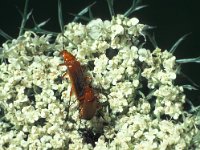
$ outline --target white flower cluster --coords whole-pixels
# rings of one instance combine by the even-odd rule
[[[173,121],[168,120],[164,120],[152,119],[151,115],[146,115],[137,113],[137,114],[130,116],[124,116],[120,119],[117,122],[114,129],[105,128],[105,135],[100,137],[94,150],[107,149],[112,150],[119,149],[123,149],[130,150],[128,149],[145,150],[150,150],[159,149],[163,150],[168,149],[175,149],[179,150],[181,149],[185,149],[191,141],[191,137],[193,137],[196,132],[193,125],[194,123],[194,118],[187,118],[184,123],[173,123]],[[109,141],[109,143],[105,141]]]
[[[62,90],[64,90],[67,85],[66,83],[56,82],[56,80],[60,74],[60,71],[56,68],[60,62],[60,57],[49,57],[48,54],[54,50],[52,45],[48,43],[50,36],[45,36],[39,37],[33,33],[27,31],[24,36],[12,41],[12,43],[6,44],[8,43],[3,44],[3,49],[4,61],[0,66],[0,78],[1,82],[0,87],[0,105],[3,115],[1,119],[0,132],[0,147],[4,149],[38,149],[61,148],[65,146],[68,140],[68,134],[65,128],[65,120],[67,112],[65,111],[66,103],[60,101],[55,95],[59,96]]]
[[[22,36],[10,43],[3,43],[2,60],[0,67],[0,105],[0,148],[5,149],[88,149],[93,149],[97,150],[104,149],[121,149],[125,150],[132,149],[188,149],[191,141],[196,132],[195,123],[195,117],[191,116],[183,111],[183,105],[185,101],[185,97],[182,87],[176,86],[172,83],[176,77],[176,70],[175,57],[167,51],[162,51],[157,48],[152,52],[139,46],[140,41],[138,37],[143,37],[143,32],[144,25],[139,23],[137,18],[127,18],[122,15],[118,15],[110,21],[98,19],[92,21],[85,25],[78,23],[70,23],[65,26],[64,37],[60,34],[57,38],[55,43],[49,44],[50,36],[43,36],[39,37],[35,33],[27,32]],[[70,81],[61,79],[62,74],[66,68],[57,66],[62,62],[62,58],[58,54],[64,47],[77,58],[80,63],[85,66],[85,72],[91,79],[91,84],[98,96],[101,107],[93,118],[88,121],[79,120],[78,103],[75,96],[70,96],[71,86]]]

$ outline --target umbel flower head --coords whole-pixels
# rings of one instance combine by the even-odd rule
[[[63,34],[59,34],[54,43],[49,43],[51,36],[47,35],[39,36],[33,32],[28,31],[23,35],[12,41],[3,44],[2,53],[2,62],[0,66],[0,108],[1,115],[0,130],[0,147],[4,149],[93,149],[97,150],[101,149],[149,149],[188,149],[193,138],[197,131],[195,124],[196,118],[183,110],[183,105],[185,102],[185,97],[183,87],[174,84],[177,72],[176,58],[170,52],[156,48],[154,51],[143,48],[140,39],[141,37],[145,38],[143,32],[145,25],[139,23],[137,18],[128,18],[122,15],[118,15],[110,20],[103,21],[99,18],[91,21],[85,25],[73,22],[66,25]],[[73,54],[80,63],[87,68],[83,71],[91,78],[91,84],[98,96],[101,107],[96,114],[90,121],[79,120],[78,102],[75,96],[70,96],[71,87],[70,80],[62,80],[61,76],[67,68],[57,66],[63,62],[59,54],[63,47],[69,52]]]

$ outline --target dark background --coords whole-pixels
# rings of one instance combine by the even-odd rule
[[[146,24],[158,27],[154,31],[157,43],[160,48],[164,49],[168,49],[183,35],[191,32],[192,34],[187,37],[178,47],[175,53],[177,59],[183,58],[187,58],[196,57],[200,56],[200,40],[199,36],[200,32],[200,9],[198,4],[198,0],[169,0],[165,1],[161,0],[143,0],[141,4],[148,5],[148,7],[143,9],[138,12],[131,15],[139,18],[141,23]],[[7,33],[13,37],[17,37],[22,18],[17,10],[17,6],[21,11],[23,11],[25,0],[0,0],[0,29]],[[57,0],[30,0],[29,6],[29,10],[33,9],[33,15],[37,23],[41,22],[49,18],[51,19],[45,27],[45,28],[51,31],[60,32],[58,21],[57,12]],[[65,24],[72,21],[73,17],[68,14],[70,13],[77,13],[84,8],[90,4],[94,2],[94,0],[62,0],[63,8],[63,15]],[[200,86],[200,64],[191,63],[189,64],[184,64],[182,71],[187,75]],[[106,0],[96,0],[96,4],[92,8],[95,17],[100,17],[103,19],[110,19],[110,17],[107,5]],[[116,13],[123,13],[132,5],[132,0],[115,0],[114,7]],[[200,104],[200,100],[199,91],[195,91],[192,95],[193,102]],[[26,24],[29,28],[33,27],[33,23],[31,20]],[[2,44],[6,40],[0,37],[0,43]]]

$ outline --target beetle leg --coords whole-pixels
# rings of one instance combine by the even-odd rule
[[[81,65],[81,69],[82,69],[84,73],[86,69],[87,69],[85,65]]]
[[[68,72],[65,72],[62,76],[62,78],[66,78],[69,79],[69,77]]]
[[[70,93],[70,97],[71,97],[74,91],[74,86],[72,86],[71,89]]]
[[[78,97],[79,103],[85,102],[84,101],[84,97],[86,96],[82,95],[84,96]]]
[[[66,63],[61,63],[63,64],[59,64],[58,67],[61,66],[66,66]]]
[[[66,66],[66,63],[61,63],[63,64],[59,64],[57,67],[57,69],[61,66]]]

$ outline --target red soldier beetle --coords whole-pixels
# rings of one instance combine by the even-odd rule
[[[70,97],[71,96],[73,91],[79,101],[79,108],[80,116],[78,116],[82,119],[90,120],[95,114],[97,109],[98,109],[99,105],[97,101],[98,99],[95,95],[93,88],[88,85],[86,81],[86,78],[88,77],[84,77],[84,75],[83,70],[79,61],[77,61],[75,57],[70,53],[65,50],[64,50],[60,52],[60,54],[63,58],[64,59],[64,63],[59,65],[60,66],[67,66],[68,70],[68,72],[64,73],[63,77],[68,74],[72,85],[72,89],[70,93]]]
[[[83,71],[81,67],[80,62],[76,60],[76,58],[70,53],[65,50],[64,50],[60,52],[60,54],[63,58],[64,59],[64,63],[59,65],[60,66],[67,66],[68,70],[62,77],[66,76],[68,73],[71,83],[72,81],[72,89],[70,93],[70,97],[72,94],[73,91],[76,96],[78,100],[79,98],[79,97],[83,96],[84,86],[86,85],[84,85],[85,83],[84,78]]]
[[[95,94],[92,88],[88,86],[87,85],[84,89],[84,93],[83,98],[81,98],[79,102],[80,102],[79,104],[80,118],[83,119],[89,120],[95,115],[96,111],[99,107],[99,104],[97,100],[98,100],[97,97],[96,95],[95,97]]]

